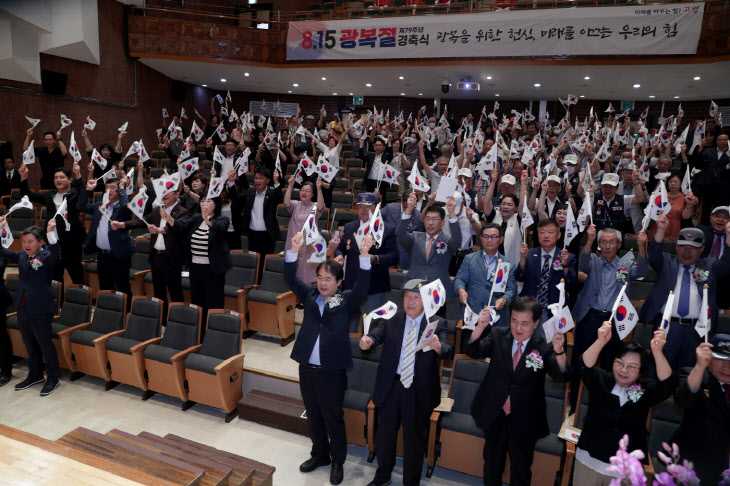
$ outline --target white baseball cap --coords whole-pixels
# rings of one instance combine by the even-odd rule
[[[470,179],[473,175],[470,169],[466,168],[460,168],[458,172],[458,176],[463,176],[470,177]]]
[[[619,178],[618,174],[612,173],[606,173],[603,177],[602,182],[601,180],[601,185],[605,185],[618,186],[619,182]]]
[[[503,176],[501,180],[502,183],[506,183],[512,185],[516,185],[516,180],[514,176],[509,174]]]
[[[577,156],[574,154],[568,154],[563,157],[563,159],[564,163],[575,164],[577,164],[578,160]]]
[[[550,181],[555,182],[560,184],[561,183],[561,179],[558,176],[554,175],[549,175],[546,179],[546,181]]]

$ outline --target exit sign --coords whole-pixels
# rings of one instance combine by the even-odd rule
[[[635,103],[634,101],[630,101],[622,100],[621,103],[621,108],[620,108],[622,112],[628,110],[632,110],[636,109],[634,107]]]
[[[364,103],[363,96],[353,96],[353,105],[357,106],[365,104]]]

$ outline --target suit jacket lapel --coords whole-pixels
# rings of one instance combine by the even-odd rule
[[[512,363],[512,348],[514,340],[513,336],[512,336],[511,332],[508,332],[503,341],[502,339],[502,346],[504,355],[505,363],[508,369],[514,374]]]
[[[480,260],[478,265],[482,270],[484,277],[485,281],[488,282],[492,281],[492,279],[489,271],[488,270],[486,263],[486,254],[483,250],[479,252],[479,256]],[[497,254],[497,255],[499,259],[499,254]]]

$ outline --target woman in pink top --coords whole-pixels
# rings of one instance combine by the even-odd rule
[[[291,240],[295,234],[301,231],[306,220],[315,204],[317,207],[317,218],[318,220],[325,208],[324,199],[322,193],[322,181],[320,177],[316,181],[316,185],[312,182],[305,182],[300,189],[300,200],[291,200],[292,192],[295,181],[294,175],[289,177],[287,190],[284,197],[284,204],[291,216],[288,226],[285,250],[291,249]],[[308,263],[308,259],[314,252],[312,245],[303,245],[299,252],[297,263],[297,277],[306,283],[312,283],[316,281],[316,263]],[[316,203],[314,197],[315,186],[317,194]]]

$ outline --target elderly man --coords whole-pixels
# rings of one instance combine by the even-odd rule
[[[471,415],[485,434],[483,484],[490,486],[501,486],[508,451],[510,458],[510,484],[514,486],[528,486],[531,482],[531,469],[536,441],[549,433],[544,392],[546,375],[559,382],[566,382],[570,377],[570,371],[563,346],[565,339],[561,332],[556,332],[549,344],[541,333],[536,333],[543,310],[534,298],[519,297],[510,305],[511,317],[510,328],[489,326],[489,314],[485,309],[480,313],[478,324],[472,333],[466,333],[464,347],[466,354],[475,359],[492,358],[485,377],[479,386],[471,406]]]
[[[450,157],[449,155],[441,155],[437,160],[437,171],[433,170],[427,161],[424,152],[424,143],[422,139],[418,144],[419,154],[419,161],[429,182],[430,187],[433,194],[437,193],[441,178],[446,175],[448,169]]]
[[[730,222],[725,225],[725,248],[720,259],[711,257],[701,258],[705,245],[705,236],[701,229],[695,228],[685,228],[680,231],[676,244],[676,255],[662,252],[662,244],[668,221],[666,215],[660,215],[656,221],[658,230],[649,245],[648,256],[649,262],[658,274],[658,279],[645,303],[641,308],[639,317],[642,322],[651,323],[655,329],[659,327],[670,290],[674,295],[665,354],[672,368],[693,366],[695,362],[695,352],[698,342],[698,336],[695,331],[695,325],[700,313],[704,284],[708,285],[708,304],[710,308],[713,331],[716,326],[718,312],[717,301],[717,281],[730,273]]]
[[[727,189],[730,184],[730,148],[728,144],[728,135],[723,134],[716,137],[716,147],[706,147],[696,159],[695,168],[703,170],[697,175],[693,184],[696,194],[701,196],[703,200],[701,220],[702,225],[708,223],[711,209],[718,206],[725,206],[730,205],[730,193]]]
[[[617,195],[625,196],[630,195],[634,195],[636,191],[641,190],[643,193],[644,200],[648,200],[649,196],[645,186],[633,184],[635,183],[633,170],[622,170],[621,174],[622,179],[618,186]],[[634,204],[624,210],[627,222],[623,231],[630,233],[637,234],[642,230],[643,212],[640,204]]]
[[[683,459],[692,461],[698,478],[708,484],[718,484],[722,477],[722,472],[728,468],[728,457],[730,453],[730,420],[728,420],[728,408],[730,401],[730,334],[718,334],[713,336],[710,343],[701,343],[696,350],[696,363],[692,369],[686,368],[680,371],[680,384],[674,395],[675,403],[684,410],[684,418],[672,441],[678,445]]]
[[[367,226],[378,202],[378,196],[369,192],[359,194],[356,202],[359,219],[346,224],[344,228],[344,234],[335,252],[335,260],[345,268],[344,290],[349,290],[354,287],[358,276],[359,260],[359,247],[357,239],[358,230]],[[390,291],[389,267],[394,266],[398,263],[398,247],[395,232],[395,226],[386,224],[382,243],[379,247],[371,249],[369,256],[371,263],[370,281],[367,300],[364,305],[363,312],[369,312],[385,303],[385,292]],[[345,266],[345,255],[348,259]]]
[[[636,190],[634,195],[617,195],[617,191],[619,182],[619,175],[612,173],[605,173],[602,179],[600,190],[595,192],[592,211],[593,223],[598,230],[606,228],[610,228],[622,231],[627,221],[625,213],[625,209],[644,202],[644,191]],[[638,170],[633,169],[633,185],[636,186],[640,184],[639,179]],[[581,185],[577,187],[579,196],[585,197],[583,186]],[[595,184],[591,181],[591,189]]]
[[[403,485],[419,485],[424,457],[426,452],[426,433],[431,414],[441,399],[439,364],[441,360],[451,358],[452,348],[448,340],[446,319],[435,316],[426,318],[419,288],[428,283],[424,280],[413,279],[404,284],[403,308],[387,321],[382,321],[360,340],[360,348],[365,351],[383,344],[382,352],[378,367],[372,400],[378,409],[378,423],[376,438],[378,466],[374,479],[367,486],[383,486],[389,484],[396,458],[396,445],[399,428],[403,426],[404,461]],[[430,321],[438,323],[428,342],[430,349],[417,351],[416,345]]]

